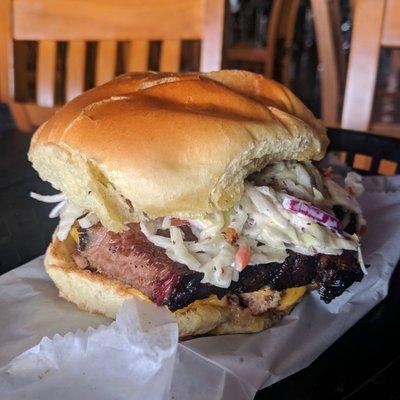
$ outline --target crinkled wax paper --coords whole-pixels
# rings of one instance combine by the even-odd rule
[[[2,399],[116,399],[157,399],[170,398],[175,400],[252,399],[257,391],[307,366],[331,344],[374,306],[386,296],[390,277],[400,256],[400,177],[373,177],[365,179],[366,192],[360,198],[368,225],[363,244],[365,262],[371,265],[363,282],[354,284],[343,295],[327,305],[320,301],[316,293],[310,294],[287,316],[276,326],[259,334],[196,338],[177,344],[177,328],[164,309],[133,300],[125,304],[115,323],[105,318],[80,311],[74,306],[59,298],[57,291],[43,270],[41,257],[0,277],[0,394]]]

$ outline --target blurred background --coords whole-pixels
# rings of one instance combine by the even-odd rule
[[[2,0],[0,6],[0,99],[11,112],[13,119],[20,130],[30,132],[52,114],[55,109],[81,92],[128,71],[158,70],[163,71],[204,71],[225,68],[237,68],[255,71],[277,80],[292,89],[327,126],[367,131],[394,137],[400,137],[400,94],[399,89],[400,67],[400,20],[400,0],[150,0],[146,1],[126,0]]]

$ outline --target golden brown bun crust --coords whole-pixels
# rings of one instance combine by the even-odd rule
[[[108,278],[97,273],[79,269],[70,255],[76,245],[70,237],[62,243],[55,238],[47,250],[44,263],[46,270],[60,292],[60,296],[76,304],[80,309],[101,314],[114,319],[124,300],[134,297],[149,301],[140,291],[126,286],[117,280]],[[226,297],[219,301],[214,295],[207,299],[198,300],[186,307],[174,312],[178,324],[180,337],[184,337],[208,333],[215,334],[250,333],[258,332],[268,328],[280,320],[291,308],[284,311],[272,311],[259,316],[252,316],[248,309],[231,308]]]
[[[304,160],[323,158],[328,141],[324,128],[292,93],[281,85],[256,74],[242,71],[220,71],[207,74],[170,74],[142,73],[126,74],[81,95],[66,105],[35,133],[28,156],[42,178],[51,182],[53,186],[65,193],[69,200],[82,208],[96,212],[104,226],[113,231],[123,231],[125,222],[137,222],[144,213],[153,218],[171,215],[184,218],[201,216],[210,212],[229,209],[242,196],[244,177],[269,163],[285,159]]]

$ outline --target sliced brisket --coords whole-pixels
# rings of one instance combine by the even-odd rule
[[[166,304],[172,301],[172,292],[178,298],[177,303],[182,304],[182,293],[186,292],[187,302],[193,301],[197,298],[207,297],[209,292],[201,288],[200,282],[204,274],[192,271],[182,264],[173,261],[165,254],[165,250],[150,243],[142,232],[138,224],[131,224],[129,231],[121,233],[114,233],[99,225],[93,227],[80,234],[80,238],[84,238],[84,247],[80,244],[73,256],[76,263],[79,267],[93,269],[106,276],[117,279],[127,285],[138,289],[159,305]],[[182,290],[174,291],[178,287]]]
[[[341,255],[334,255],[318,254],[314,256],[308,256],[292,252],[289,255],[282,264],[274,263],[256,265],[247,267],[240,275],[239,281],[232,284],[229,290],[238,293],[242,293],[260,289],[259,282],[261,281],[275,290],[280,291],[293,287],[297,287],[307,285],[313,283],[317,283],[319,294],[324,302],[329,303],[336,297],[340,296],[352,283],[361,281],[363,277],[363,273],[360,267],[356,256],[356,252],[344,250]]]
[[[344,291],[346,289],[355,282],[360,282],[364,275],[357,260],[355,252],[347,251],[343,251],[343,254],[337,256],[321,254],[319,255],[315,280],[319,288],[319,293],[321,298],[324,302],[329,303],[336,297],[340,296]]]
[[[229,289],[223,289],[207,284],[202,284],[203,273],[192,271],[182,264],[173,261],[165,254],[165,250],[149,242],[140,229],[139,224],[130,224],[128,231],[121,233],[113,233],[98,225],[81,232],[79,244],[73,257],[77,265],[81,268],[96,271],[106,276],[117,279],[127,285],[138,289],[159,305],[166,305],[173,311],[184,307],[197,299],[207,298],[212,292],[220,298],[228,293],[246,293],[256,291],[267,285],[278,292],[288,288],[317,283],[322,300],[328,303],[334,298],[338,296],[355,281],[360,281],[363,275],[354,252],[345,251],[339,256],[319,254],[314,256],[307,256],[291,252],[282,264],[274,263],[249,266],[240,273],[238,282],[233,282]]]

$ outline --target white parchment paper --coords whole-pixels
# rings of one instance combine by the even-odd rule
[[[116,322],[77,310],[75,306],[59,298],[57,291],[43,270],[41,257],[0,277],[0,397],[8,400],[25,398],[58,399],[83,398],[87,399],[164,399],[173,380],[169,396],[173,400],[196,399],[252,399],[257,391],[307,366],[331,344],[374,306],[386,296],[390,277],[400,257],[400,176],[390,177],[370,177],[365,179],[366,192],[360,199],[369,226],[363,244],[365,262],[371,265],[362,283],[356,283],[340,297],[328,305],[321,302],[315,292],[309,295],[287,316],[276,326],[259,334],[196,338],[176,345],[176,325],[160,309],[156,316],[140,302],[131,301],[123,307]],[[150,320],[153,329],[145,328]],[[89,348],[88,343],[97,344]]]
[[[95,329],[89,328],[84,332],[80,330],[61,336],[57,334],[52,340],[46,337],[36,346],[25,352],[0,369],[0,377],[1,399],[51,400],[56,399],[87,399],[94,398],[98,400],[123,399],[135,399],[148,400],[169,398],[170,386],[178,341],[178,327],[173,317],[164,309],[154,305],[132,299],[124,303],[115,321],[108,326],[103,325]]]

